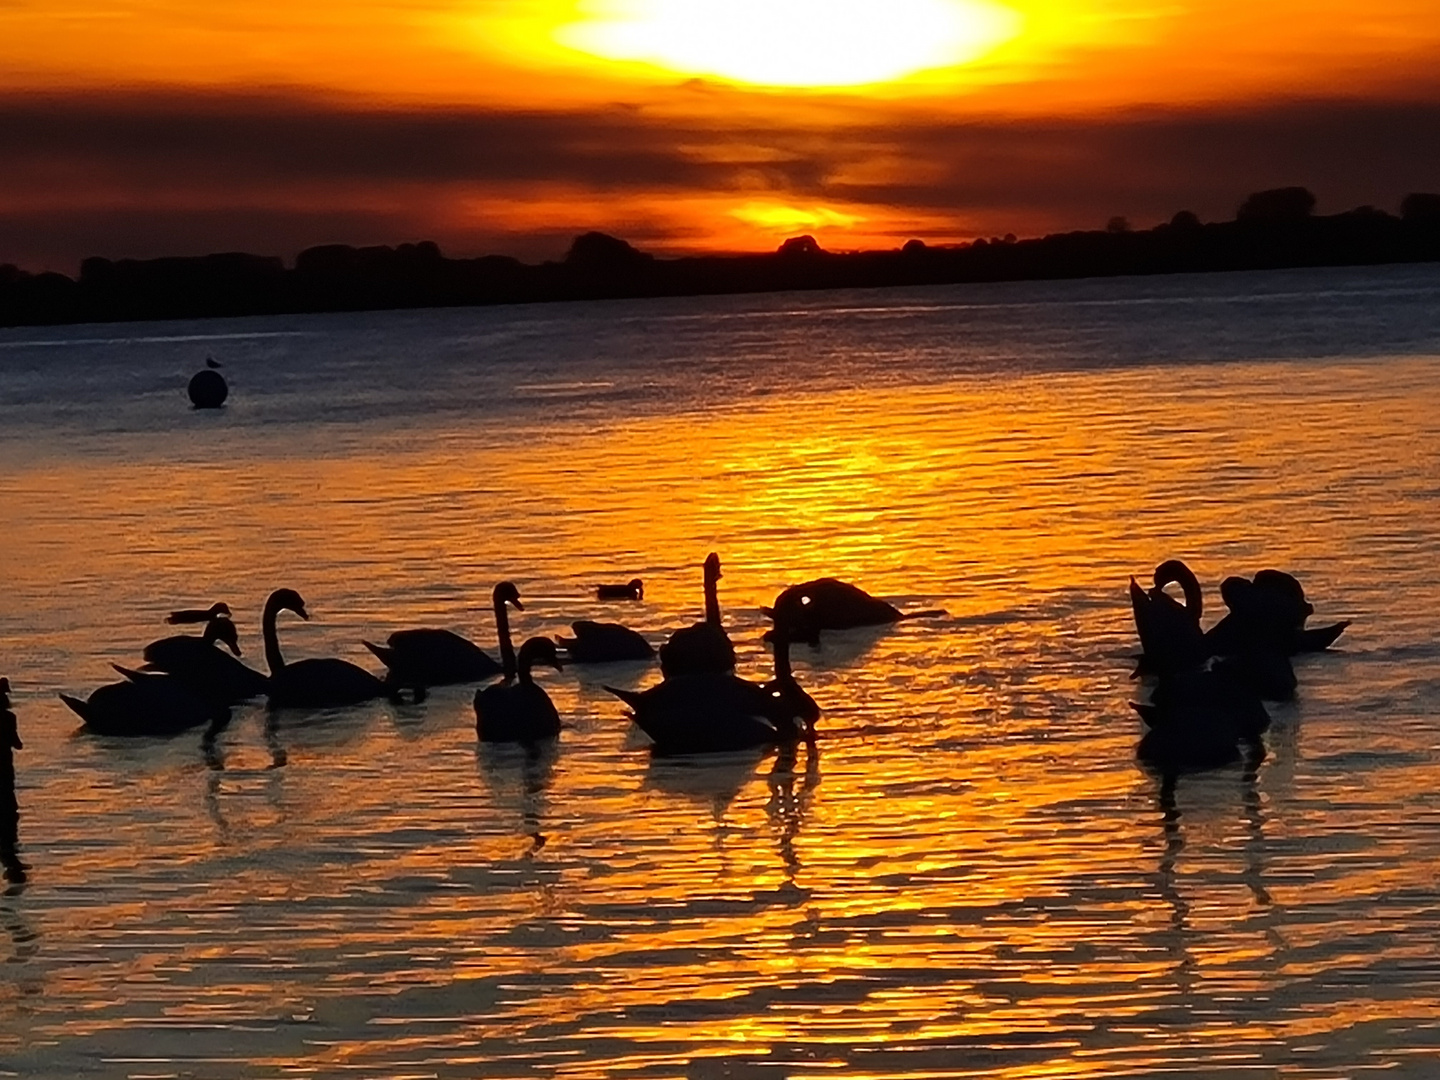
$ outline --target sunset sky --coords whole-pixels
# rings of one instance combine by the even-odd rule
[[[655,252],[766,250],[802,231],[838,250],[1098,227],[1117,214],[1144,228],[1188,207],[1207,219],[1228,219],[1247,191],[1296,183],[1313,188],[1325,213],[1370,203],[1392,210],[1407,191],[1440,189],[1440,22],[1433,0],[1166,0],[300,0],[0,0],[0,262],[72,272],[84,254],[142,257],[236,249],[290,256],[309,244],[437,240],[447,253],[558,257],[576,233],[599,227]]]

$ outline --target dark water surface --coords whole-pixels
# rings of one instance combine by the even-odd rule
[[[1440,267],[1410,267],[0,331],[0,672],[15,682],[21,834],[31,879],[0,898],[0,1072],[31,1077],[1128,1077],[1166,1074],[1337,1077],[1440,1075]],[[577,617],[622,618],[655,639],[700,614],[700,560],[723,554],[722,605],[746,675],[764,675],[760,608],[785,584],[832,572],[906,606],[945,608],[947,617],[797,649],[797,673],[825,709],[817,749],[691,762],[653,760],[600,682],[642,685],[658,674],[638,666],[541,675],[568,728],[541,754],[476,746],[469,688],[438,690],[426,704],[278,714],[247,706],[217,738],[119,741],[83,735],[55,692],[87,693],[159,636],[170,607],[226,599],[235,610],[248,660],[260,666],[259,607],[276,586],[300,589],[315,619],[281,624],[287,655],[372,660],[358,642],[405,626],[448,625],[490,643],[489,589],[512,578],[527,601],[516,634],[556,633]],[[1264,763],[1181,779],[1172,801],[1136,762],[1126,579],[1181,555],[1207,582],[1274,564],[1299,574],[1323,618],[1355,618],[1338,651],[1302,662],[1300,699],[1275,711]],[[225,363],[232,402],[218,414],[189,410],[183,386],[208,354]],[[590,585],[643,576],[645,604],[597,605]]]

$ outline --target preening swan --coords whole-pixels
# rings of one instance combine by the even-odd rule
[[[267,691],[271,706],[323,707],[355,704],[388,695],[387,687],[377,676],[347,661],[338,658],[308,659],[287,665],[280,650],[276,625],[279,611],[289,610],[308,621],[303,598],[295,590],[281,589],[271,594],[266,603],[262,622],[266,656],[270,677]]]
[[[1197,667],[1211,654],[1200,625],[1203,608],[1203,595],[1198,579],[1181,560],[1168,560],[1155,567],[1152,587],[1147,593],[1132,576],[1129,587],[1135,625],[1142,647],[1141,669],[1158,674],[1174,673]],[[1185,600],[1183,606],[1163,590],[1164,586],[1171,583],[1180,584]]]
[[[852,584],[832,577],[825,577],[786,588],[777,596],[773,606],[761,609],[766,616],[774,620],[784,620],[790,625],[792,636],[804,640],[813,640],[822,630],[844,630],[860,627],[886,625],[907,619],[940,616],[944,611],[934,610],[907,613]]]
[[[666,678],[687,674],[731,672],[735,665],[734,647],[723,627],[718,600],[718,583],[722,576],[718,553],[709,553],[704,564],[705,620],[674,632],[659,651],[662,672]]]
[[[363,642],[389,669],[389,681],[396,686],[423,689],[427,687],[485,680],[503,673],[508,680],[516,673],[516,659],[511,641],[507,604],[523,612],[518,588],[512,583],[505,580],[494,587],[492,599],[502,660],[499,664],[476,645],[460,635],[446,629],[417,629],[397,631],[389,636],[386,647]]]
[[[144,650],[145,670],[167,673],[177,677],[193,692],[206,699],[225,704],[234,704],[265,693],[269,684],[266,676],[235,659],[241,655],[236,628],[230,619],[222,616],[210,619],[202,636],[178,635],[151,642]],[[215,646],[220,642],[229,647],[234,656],[227,655]]]
[[[554,643],[550,638],[532,637],[521,646],[518,659],[518,680],[513,683],[496,684],[479,690],[474,699],[477,735],[481,742],[512,742],[529,743],[551,738],[559,734],[560,722],[558,712],[544,689],[534,682],[532,670],[536,664],[546,664],[558,670],[563,669]]]

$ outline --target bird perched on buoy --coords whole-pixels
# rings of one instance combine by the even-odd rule
[[[217,369],[222,366],[212,358],[206,357],[206,368],[195,374],[189,382],[187,390],[189,398],[196,409],[214,409],[222,407],[228,395],[228,385]]]

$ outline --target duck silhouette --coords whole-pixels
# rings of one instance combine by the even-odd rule
[[[266,693],[269,681],[267,677],[237,660],[241,653],[235,626],[229,618],[218,616],[207,622],[203,636],[179,635],[153,641],[144,648],[143,657],[146,663],[142,671],[166,673],[177,677],[199,696],[224,704],[235,704]],[[233,655],[228,655],[219,648],[219,644],[227,645]]]
[[[554,640],[542,637],[531,637],[521,647],[518,658],[518,681],[492,685],[477,691],[474,702],[477,736],[481,742],[505,742],[532,743],[558,736],[561,727],[558,712],[545,690],[534,681],[532,671],[536,664],[545,664],[562,671]]]
[[[556,637],[557,645],[565,650],[573,663],[585,664],[648,660],[654,657],[655,650],[644,637],[637,632],[620,624],[580,620],[570,624],[574,635],[570,638]]]
[[[791,628],[791,633],[799,639],[810,639],[823,630],[844,630],[862,627],[887,625],[908,619],[940,616],[946,613],[938,609],[908,613],[852,584],[832,577],[826,577],[788,587],[778,594],[772,606],[762,608],[762,613],[773,620],[785,620]]]
[[[289,610],[308,622],[310,617],[300,594],[290,589],[279,589],[271,594],[265,605],[262,622],[267,664],[270,670],[267,691],[270,707],[288,706],[314,708],[356,704],[390,695],[390,689],[378,677],[350,662],[337,658],[306,659],[293,663],[286,663],[280,648],[276,624],[279,612]]]
[[[398,631],[390,635],[384,648],[365,640],[364,645],[388,667],[391,684],[422,690],[427,687],[479,681],[503,674],[507,680],[515,678],[516,658],[511,639],[507,605],[513,605],[518,612],[524,610],[518,589],[511,581],[501,581],[492,591],[492,604],[496,623],[501,659],[499,663],[469,640],[449,630],[424,628]]]
[[[639,578],[635,578],[625,584],[601,584],[596,586],[595,590],[597,600],[631,600],[638,601],[643,600],[643,581]]]
[[[675,631],[660,648],[659,655],[662,672],[666,678],[682,675],[733,671],[735,664],[734,648],[722,624],[718,596],[718,583],[722,576],[719,555],[711,552],[704,562],[705,617],[703,621]]]
[[[100,686],[83,701],[62,693],[60,699],[82,719],[86,728],[94,734],[128,737],[168,736],[205,724],[228,722],[229,708],[195,694],[180,680],[171,675],[146,673],[115,666],[116,670],[124,677],[122,681]]]
[[[183,609],[170,612],[164,621],[168,624],[194,624],[207,623],[214,619],[222,616],[227,618],[231,617],[231,609],[223,602],[217,602],[207,609]]]
[[[788,635],[783,633],[774,637],[776,674],[769,683],[757,684],[728,673],[707,672],[670,677],[643,691],[630,691],[608,686],[604,688],[627,705],[636,724],[652,740],[654,753],[663,754],[689,754],[733,751],[814,738],[813,724],[819,713],[818,705],[795,681],[788,662]]]

